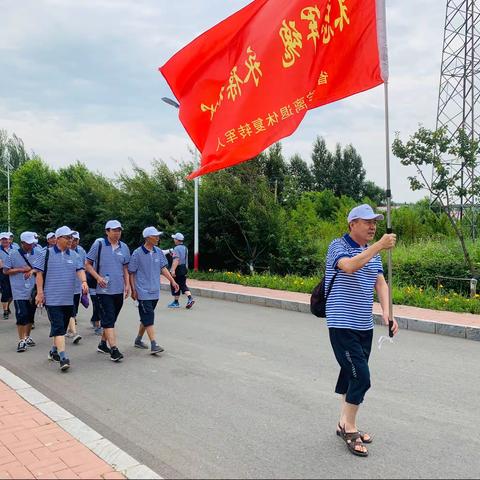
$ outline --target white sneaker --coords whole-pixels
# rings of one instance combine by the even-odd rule
[[[25,343],[26,343],[28,347],[32,347],[36,345],[35,341],[29,336],[30,337],[25,338]]]
[[[82,338],[82,336],[78,334],[76,334],[73,338],[72,343],[74,344],[78,344],[79,342]]]
[[[73,337],[73,333],[69,332],[68,331],[65,335],[66,338],[71,338]]]

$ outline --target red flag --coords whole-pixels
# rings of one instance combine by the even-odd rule
[[[384,0],[255,0],[248,5],[201,35],[177,53],[160,69],[180,104],[180,119],[195,144],[202,154],[200,168],[190,178],[237,164],[252,158],[280,139],[293,133],[308,110],[372,88],[386,81],[386,58],[384,20],[379,18],[383,11],[380,5]]]

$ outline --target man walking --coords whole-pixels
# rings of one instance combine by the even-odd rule
[[[67,370],[70,366],[70,361],[65,350],[65,336],[68,324],[73,312],[73,306],[75,283],[76,278],[80,278],[83,294],[88,292],[84,267],[78,254],[70,249],[72,242],[73,231],[66,225],[56,230],[55,235],[58,241],[53,247],[49,247],[38,256],[33,266],[37,272],[36,279],[37,290],[36,303],[39,307],[45,305],[51,326],[50,337],[53,337],[53,344],[48,357],[51,361],[59,361],[61,370]]]
[[[23,232],[20,237],[21,245],[20,249],[15,249],[6,257],[3,268],[3,272],[9,276],[12,292],[16,316],[16,322],[19,339],[17,347],[17,352],[23,352],[27,350],[27,347],[34,347],[35,343],[30,335],[36,310],[36,306],[34,301],[32,301],[32,293],[35,283],[33,264],[36,257],[40,253],[40,249],[36,248],[35,236],[33,232]]]
[[[183,244],[184,240],[184,235],[178,232],[171,236],[174,240],[175,246],[172,253],[173,260],[170,272],[172,276],[176,281],[179,287],[180,288],[175,291],[172,286],[171,290],[174,300],[167,306],[170,308],[180,308],[179,302],[180,292],[187,295],[187,301],[186,308],[189,309],[193,306],[195,302],[186,283],[188,268],[188,248]]]
[[[66,336],[72,339],[72,344],[78,344],[83,337],[77,333],[77,317],[81,294],[82,292],[81,281],[77,278],[75,283],[74,298],[74,303],[73,314],[70,319],[68,327]],[[82,265],[84,265],[86,260],[86,253],[84,249],[79,244],[80,236],[78,232],[74,231],[72,235],[72,241],[71,250],[78,254],[80,258]]]
[[[105,226],[106,238],[97,239],[91,247],[87,255],[86,270],[98,281],[96,290],[101,326],[103,328],[102,339],[97,348],[98,352],[110,355],[110,359],[116,363],[124,358],[117,346],[117,340],[115,330],[115,324],[122,307],[124,299],[128,297],[130,293],[128,266],[130,259],[130,252],[128,246],[120,240],[122,232],[122,227],[120,222],[116,220],[108,220]]]
[[[9,276],[3,273],[3,267],[6,261],[13,249],[11,245],[9,232],[2,232],[0,235],[0,278],[1,300],[3,308],[3,319],[8,320],[11,312],[10,307],[12,300],[12,294]]]
[[[359,407],[371,385],[368,362],[373,338],[373,293],[375,289],[383,312],[383,321],[387,326],[389,322],[389,296],[388,287],[384,277],[380,252],[394,247],[396,242],[396,234],[386,234],[378,241],[369,246],[375,235],[378,221],[384,219],[383,215],[375,213],[369,205],[364,204],[353,208],[348,216],[349,233],[333,241],[327,250],[325,292],[333,284],[326,304],[327,323],[331,343],[336,359],[341,368],[335,391],[343,397],[340,418],[337,428],[337,435],[342,437],[351,453],[358,456],[368,456],[368,451],[365,445],[372,442],[372,436],[358,430],[356,420]],[[394,335],[398,330],[398,323],[392,318]]]
[[[162,353],[164,349],[158,345],[155,338],[154,323],[154,311],[159,299],[160,293],[160,275],[163,274],[171,284],[172,289],[178,291],[179,287],[168,270],[168,263],[162,251],[157,247],[161,233],[154,227],[148,227],[143,230],[144,244],[133,252],[128,268],[130,277],[131,295],[133,299],[138,301],[138,307],[140,318],[140,324],[138,334],[134,343],[135,348],[148,349],[147,345],[142,340],[143,336],[146,330],[151,344],[150,354]]]

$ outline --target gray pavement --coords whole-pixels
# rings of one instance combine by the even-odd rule
[[[138,322],[133,301],[127,300],[118,323],[120,349],[127,356],[122,364],[115,364],[94,350],[98,339],[88,327],[86,311],[81,308],[79,327],[84,339],[79,346],[69,346],[72,362],[72,369],[64,375],[46,359],[49,346],[47,319],[39,317],[33,334],[38,346],[25,353],[17,355],[13,321],[0,321],[0,363],[75,415],[124,450],[165,478],[477,478],[480,471],[479,405],[480,389],[480,350],[477,342],[410,331],[402,331],[395,343],[373,351],[371,362],[373,388],[368,394],[360,416],[360,426],[377,434],[367,459],[353,457],[334,433],[338,412],[338,399],[333,392],[338,369],[331,351],[324,321],[308,314],[212,299],[200,298],[192,310],[169,310],[164,307],[170,299],[164,294],[157,308],[158,341],[167,351],[155,358],[132,346]],[[386,332],[377,326],[376,337]]]

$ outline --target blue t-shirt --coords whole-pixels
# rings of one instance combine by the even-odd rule
[[[35,284],[35,276],[31,275],[28,279],[25,279],[24,272],[20,272],[9,275],[12,291],[13,300],[29,300],[33,288]],[[24,259],[21,254],[22,252],[30,264],[33,268],[36,257],[41,254],[41,250],[36,247],[29,253],[25,252],[21,249],[13,250],[6,258],[4,262],[4,271],[9,271],[7,270],[28,266],[27,262]]]
[[[80,257],[80,259],[83,265],[85,264],[86,256],[86,252],[82,246],[78,245],[74,250]],[[77,277],[75,284],[75,288],[74,293],[77,294],[81,294],[82,290],[82,285],[81,280]]]
[[[188,250],[186,246],[182,244],[179,244],[174,247],[172,254],[172,258],[174,259],[178,259],[179,261],[179,265],[188,265]]]
[[[326,303],[327,327],[332,328],[341,328],[359,330],[369,330],[373,328],[373,312],[374,289],[378,276],[383,274],[383,269],[380,254],[375,255],[365,266],[353,273],[346,273],[338,268],[338,261],[343,258],[351,258],[365,251],[368,247],[357,244],[347,233],[341,238],[335,239],[330,245],[327,252],[325,294],[336,271],[337,273],[333,286]]]
[[[98,272],[102,277],[109,276],[109,282],[106,288],[96,287],[96,294],[107,294],[109,295],[120,294],[124,292],[124,266],[129,264],[130,258],[130,251],[127,245],[123,242],[119,242],[115,250],[107,238],[102,238],[96,240],[91,247],[86,258],[93,264],[94,268],[98,271],[96,264],[97,258],[97,254],[100,242],[103,242],[100,254],[100,271]]]
[[[66,306],[73,305],[74,299],[75,281],[77,277],[77,271],[85,269],[79,255],[74,251],[68,249],[63,252],[55,246],[39,253],[33,264],[34,268],[42,272],[45,272],[45,259],[48,250],[49,252],[48,265],[44,284],[45,306]]]
[[[135,273],[135,287],[139,300],[155,300],[159,298],[160,294],[160,280],[161,270],[168,265],[168,261],[163,253],[160,249],[155,247],[151,252],[142,245],[134,251],[131,257],[128,269],[130,273]]]

